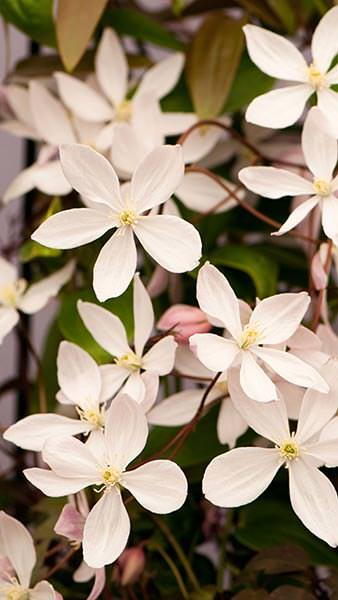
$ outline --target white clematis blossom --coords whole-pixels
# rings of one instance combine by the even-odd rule
[[[228,339],[212,333],[198,334],[191,336],[190,343],[192,349],[203,364],[214,372],[225,371],[240,364],[240,382],[243,389],[249,397],[258,401],[267,402],[277,399],[276,387],[269,376],[258,362],[262,362],[281,377],[294,384],[327,392],[328,386],[322,377],[313,367],[289,352],[271,347],[287,341],[298,327],[307,309],[310,301],[308,294],[304,292],[279,294],[260,301],[252,312],[249,321],[243,327],[240,316],[240,304],[226,278],[212,264],[206,263],[199,271],[197,282],[197,298],[201,309],[215,321],[226,329],[231,337]]]
[[[122,390],[142,406],[143,410],[147,412],[155,401],[159,383],[159,376],[166,375],[172,371],[174,364],[177,345],[173,335],[168,335],[154,344],[148,351],[144,351],[146,343],[150,336],[154,326],[154,314],[150,298],[138,274],[134,276],[133,293],[134,331],[134,344],[132,349],[129,345],[125,328],[120,319],[109,311],[93,303],[78,301],[78,310],[85,325],[98,344],[114,357],[115,365],[109,365],[109,376],[110,390],[116,393],[123,384]]]
[[[137,256],[134,233],[147,253],[168,271],[181,273],[193,269],[197,265],[201,255],[201,240],[198,232],[191,224],[175,216],[146,214],[149,210],[166,202],[178,187],[183,177],[184,165],[180,146],[162,146],[150,153],[139,166],[133,175],[130,186],[124,186],[121,191],[117,176],[113,168],[105,158],[87,146],[74,144],[60,147],[61,162],[66,177],[74,188],[85,197],[94,203],[95,208],[78,208],[59,212],[42,223],[32,236],[34,240],[48,247],[66,249],[81,246],[100,237],[114,227],[117,231],[103,247],[95,264],[93,285],[96,295],[100,301],[121,295],[128,286],[136,270]]]
[[[129,471],[125,469],[144,449],[148,434],[147,422],[143,412],[134,400],[125,395],[121,395],[114,400],[106,415],[106,424],[104,434],[89,447],[75,438],[57,438],[47,441],[43,449],[43,458],[52,470],[35,468],[27,469],[23,472],[29,481],[49,496],[58,497],[77,492],[89,486],[95,486],[96,492],[104,492],[91,510],[86,520],[83,535],[83,548],[84,560],[90,567],[99,568],[116,560],[125,548],[130,530],[130,521],[122,500],[121,490],[126,489],[148,510],[161,514],[169,513],[178,509],[183,505],[187,494],[187,483],[184,473],[174,462],[166,460],[155,460]]]
[[[62,596],[56,592],[50,584],[46,581],[41,581],[34,586],[34,588],[30,588],[30,583],[33,569],[37,559],[32,537],[29,532],[19,521],[2,511],[0,513],[0,557],[5,560],[1,563],[0,574],[0,598],[4,600],[62,600]]]
[[[332,90],[331,86],[338,83],[338,67],[329,68],[338,51],[338,43],[336,34],[338,23],[338,7],[334,7],[327,11],[319,23],[313,35],[311,46],[312,58],[311,64],[307,64],[303,56],[291,42],[279,35],[254,25],[245,25],[243,29],[246,37],[247,47],[251,59],[262,71],[275,78],[293,83],[282,88],[274,90],[259,96],[252,101],[246,110],[246,120],[261,126],[276,128],[286,127],[296,122],[302,113],[306,102],[313,93],[317,94],[318,106],[332,123],[333,127],[337,130],[338,110],[338,94]]]
[[[72,260],[65,266],[51,275],[34,284],[28,286],[28,282],[22,278],[19,279],[17,269],[10,263],[0,256],[0,344],[4,338],[15,326],[19,320],[19,311],[28,314],[34,314],[43,308],[52,297],[56,296],[63,285],[69,281],[74,271],[75,264]]]
[[[336,243],[338,243],[338,199],[336,195],[338,188],[338,177],[333,177],[333,171],[337,162],[337,140],[322,130],[318,123],[321,119],[321,114],[318,108],[313,107],[308,114],[302,132],[302,148],[306,163],[311,174],[311,179],[305,178],[287,170],[264,166],[252,167],[247,167],[241,170],[238,176],[241,182],[252,191],[268,198],[279,198],[285,196],[294,196],[311,195],[308,199],[300,203],[291,213],[286,221],[274,235],[281,235],[289,231],[299,224],[316,206],[320,207],[322,215],[322,224],[325,234]]]
[[[329,480],[317,467],[324,465],[333,467],[338,465],[338,439],[320,441],[319,436],[320,432],[337,411],[337,361],[331,361],[322,368],[321,372],[330,383],[331,390],[327,396],[310,389],[305,393],[301,407],[296,432],[290,432],[285,404],[282,397],[275,402],[264,405],[254,403],[242,393],[238,375],[233,372],[229,378],[229,385],[232,396],[236,398],[236,406],[253,429],[260,435],[273,442],[274,448],[253,447],[237,448],[214,458],[206,469],[203,480],[203,491],[207,499],[218,506],[231,507],[243,505],[253,501],[266,489],[283,464],[288,470],[289,478],[290,498],[293,510],[306,527],[315,535],[334,547],[338,545],[338,537],[336,525],[338,518],[338,502],[336,490]]]
[[[115,391],[113,366],[109,364],[98,366],[92,357],[80,347],[72,343],[64,341],[59,346],[57,361],[57,374],[60,387],[57,397],[60,403],[74,406],[80,419],[72,418],[58,414],[50,413],[34,414],[26,417],[16,422],[7,429],[3,436],[8,441],[13,443],[22,448],[35,451],[41,451],[45,442],[52,437],[83,434],[88,435],[103,429],[105,421],[105,406],[107,401],[111,399]]]

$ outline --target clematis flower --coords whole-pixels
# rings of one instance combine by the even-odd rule
[[[34,468],[23,471],[28,480],[48,496],[58,497],[77,492],[89,486],[95,486],[97,493],[104,492],[91,510],[84,525],[83,542],[83,553],[85,562],[91,567],[100,568],[115,561],[125,548],[129,536],[130,521],[122,500],[121,489],[127,489],[148,510],[161,514],[171,513],[181,507],[186,499],[187,491],[187,483],[184,473],[174,462],[166,460],[155,460],[129,471],[125,469],[142,451],[146,443],[148,432],[147,422],[143,412],[136,402],[125,395],[121,395],[112,402],[106,416],[106,424],[104,434],[89,446],[74,438],[55,438],[47,441],[43,449],[43,458],[52,470]]]
[[[123,384],[122,390],[140,404],[146,412],[155,401],[159,383],[159,376],[169,374],[173,368],[177,344],[173,335],[168,335],[154,344],[146,353],[144,349],[154,327],[154,314],[150,298],[137,273],[134,278],[133,293],[134,327],[134,344],[132,349],[128,343],[127,335],[124,325],[118,317],[102,307],[92,303],[79,301],[78,308],[81,317],[85,325],[97,343],[114,357],[115,364],[109,366],[109,376],[110,390],[116,393]]]
[[[72,418],[59,414],[51,413],[33,414],[18,421],[9,427],[3,435],[4,439],[15,444],[20,447],[28,450],[41,451],[45,442],[52,437],[69,436],[81,434],[88,435],[103,429],[105,422],[105,410],[106,402],[111,399],[115,392],[114,377],[114,367],[110,365],[98,366],[92,357],[80,347],[72,343],[64,341],[59,346],[57,361],[57,375],[60,388],[57,397],[60,403],[74,406],[80,419]]]
[[[19,311],[28,314],[34,314],[43,308],[52,297],[56,296],[63,285],[69,281],[73,273],[75,264],[72,260],[65,266],[51,275],[28,287],[28,282],[24,279],[18,277],[17,268],[0,256],[0,344],[4,338],[15,326],[19,320]]]
[[[252,191],[268,198],[279,198],[285,196],[311,195],[310,197],[298,205],[291,213],[286,221],[274,235],[281,235],[291,230],[302,221],[316,206],[320,207],[322,214],[322,225],[326,236],[338,243],[338,203],[335,193],[338,189],[338,178],[332,175],[337,162],[337,140],[330,136],[318,126],[317,119],[319,112],[319,108],[313,107],[310,111],[305,122],[302,133],[302,148],[306,163],[312,176],[312,181],[287,170],[270,167],[248,167],[241,170],[238,176],[241,182]]]
[[[46,581],[41,581],[34,586],[34,588],[30,588],[31,575],[37,559],[32,537],[26,528],[17,520],[2,511],[0,513],[0,553],[1,557],[7,560],[1,563],[0,572],[0,597],[9,600],[62,600],[62,596],[56,592],[50,584]]]
[[[81,246],[100,237],[114,227],[117,231],[103,247],[95,264],[93,286],[97,297],[101,301],[121,295],[128,286],[136,270],[137,253],[134,238],[134,233],[144,248],[156,262],[171,272],[183,272],[193,269],[198,263],[201,253],[201,240],[198,232],[191,224],[175,216],[146,214],[149,210],[167,201],[177,188],[183,176],[184,167],[181,146],[162,146],[150,153],[135,171],[130,186],[125,186],[121,192],[117,176],[111,165],[104,157],[88,147],[78,144],[61,146],[61,160],[65,175],[73,187],[82,195],[95,203],[95,208],[78,208],[59,212],[42,223],[32,236],[34,240],[48,247],[66,249]]]
[[[280,89],[273,90],[254,99],[249,105],[246,112],[247,121],[266,127],[277,128],[286,127],[295,123],[302,113],[306,102],[313,93],[317,94],[318,106],[332,122],[335,129],[338,116],[338,95],[330,87],[338,82],[338,67],[329,68],[338,51],[338,43],[336,34],[338,23],[338,7],[334,7],[326,12],[317,26],[313,35],[311,46],[312,62],[308,65],[301,53],[291,42],[279,35],[253,25],[245,25],[243,29],[245,34],[249,54],[252,60],[262,71],[275,78],[287,81],[292,83]]]
[[[240,382],[243,389],[249,397],[258,401],[267,402],[277,399],[276,387],[269,376],[258,362],[262,362],[284,379],[300,386],[313,388],[325,392],[329,390],[327,384],[313,367],[289,352],[270,347],[285,342],[297,329],[309,305],[310,299],[306,292],[278,294],[260,301],[253,311],[247,324],[243,327],[240,317],[240,304],[227,280],[214,266],[207,263],[199,271],[197,282],[197,298],[201,309],[229,332],[229,339],[210,333],[193,335],[190,339],[190,346],[204,365],[215,372],[226,371],[231,367],[240,365]]]
[[[334,547],[338,545],[338,538],[336,524],[338,517],[338,501],[335,488],[324,474],[318,470],[318,466],[334,467],[338,465],[338,445],[337,438],[333,441],[322,441],[318,438],[321,431],[337,411],[337,362],[328,362],[320,372],[330,383],[331,391],[325,395],[311,389],[305,393],[301,408],[296,432],[290,432],[285,404],[282,398],[268,404],[253,403],[242,391],[238,375],[233,372],[228,379],[232,397],[236,398],[236,407],[254,430],[260,435],[272,441],[274,448],[251,447],[237,448],[214,458],[206,469],[203,480],[203,491],[207,499],[218,506],[231,507],[243,505],[253,501],[266,489],[280,468],[284,465],[288,469],[291,506],[298,517],[311,532]]]

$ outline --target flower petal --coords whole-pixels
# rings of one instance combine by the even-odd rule
[[[59,160],[54,160],[45,164],[34,170],[33,179],[35,187],[44,193],[50,195],[65,195],[71,192],[71,186],[65,177]]]
[[[221,127],[215,126],[204,126],[197,128],[191,132],[183,143],[182,146],[185,163],[194,163],[198,161],[208,154],[214,147],[219,140],[223,133]]]
[[[321,115],[321,111],[317,106],[310,109],[305,121],[302,132],[302,147],[307,166],[316,178],[323,179],[328,182],[331,180],[333,171],[336,165],[338,153],[337,150],[337,140],[331,136],[327,135],[318,124],[318,115]]]
[[[177,464],[168,460],[153,460],[133,470],[123,474],[123,484],[143,507],[158,514],[166,514],[179,509],[186,500],[188,487],[186,478],[183,472]]]
[[[146,71],[142,78],[137,91],[137,94],[147,91],[151,91],[159,99],[167,95],[175,86],[179,78],[183,68],[185,59],[184,54],[180,52],[173,53],[166,58],[158,62],[152,67]]]
[[[142,368],[148,371],[161,375],[166,375],[171,372],[174,366],[177,344],[174,339],[174,336],[168,335],[156,343],[152,347],[144,356],[142,360]]]
[[[218,438],[221,444],[228,444],[230,448],[234,447],[238,438],[245,433],[248,427],[247,423],[238,411],[231,398],[227,397],[221,403],[217,421],[217,432]]]
[[[203,492],[207,499],[217,506],[226,507],[234,507],[243,505],[253,501],[268,487],[281,465],[277,449],[270,449],[254,447],[249,448],[237,448],[214,458],[207,467],[204,475],[202,484]]]
[[[311,210],[318,204],[319,200],[319,196],[313,196],[303,202],[294,209],[291,213],[287,219],[278,231],[272,233],[272,235],[277,236],[283,235],[295,227],[304,220]]]
[[[57,594],[51,584],[46,581],[41,581],[35,585],[33,589],[29,591],[29,600],[58,600],[61,596]]]
[[[143,401],[145,396],[145,386],[141,375],[139,371],[134,371],[136,372],[131,373],[121,391],[122,393],[127,395],[140,405]]]
[[[113,141],[111,149],[111,161],[121,177],[129,179],[137,168],[147,155],[149,150],[145,144],[143,139],[138,135],[133,127],[128,123],[117,123],[114,128]]]
[[[113,396],[119,389],[129,374],[129,370],[123,367],[120,367],[114,364],[108,364],[104,365],[100,365],[99,367],[101,378],[102,387],[101,389],[100,402],[105,402],[111,399]]]
[[[29,94],[31,111],[34,118],[35,125],[42,139],[53,145],[57,145],[65,143],[74,143],[76,140],[73,128],[72,127],[70,118],[62,103],[58,100],[42,85],[36,81],[31,81],[29,85]]]
[[[140,213],[159,205],[168,200],[175,192],[183,178],[184,170],[182,147],[178,145],[173,146],[167,145],[163,145],[150,152],[141,163],[136,170],[132,178],[131,187],[131,197],[135,205],[137,213]]]
[[[298,120],[302,113],[306,102],[313,93],[313,89],[310,85],[304,84],[299,85],[293,85],[271,91],[255,98],[248,106],[245,117],[247,121],[264,127],[276,128],[282,128],[290,126]]]
[[[62,436],[64,437],[50,438],[43,447],[42,455],[43,459],[50,467],[57,476],[73,479],[87,479],[87,486],[95,483],[100,480],[99,473],[99,469],[96,460],[85,444],[76,438]]]
[[[63,393],[77,405],[84,409],[88,408],[88,406],[98,407],[101,390],[101,378],[99,368],[95,361],[87,352],[77,345],[67,341],[62,341],[60,344],[57,357],[57,374],[59,384]]]
[[[87,564],[95,569],[100,568],[115,561],[123,551],[127,543],[130,531],[130,522],[128,514],[123,504],[120,492],[114,489],[110,492],[106,492],[92,508],[86,520],[84,529],[83,550],[84,559]]]
[[[6,204],[15,198],[19,197],[24,194],[31,190],[35,187],[35,176],[37,169],[37,165],[33,163],[33,165],[23,170],[13,179],[4,192],[2,200],[3,204]]]
[[[278,344],[287,340],[295,332],[306,312],[310,303],[310,297],[305,291],[298,293],[284,293],[275,295],[264,299],[257,304],[250,317],[249,324],[259,323],[258,327],[262,335],[259,339],[259,343],[270,344]]]
[[[105,28],[100,41],[95,57],[95,70],[98,81],[102,89],[107,97],[115,106],[120,104],[124,100],[127,91],[128,65],[124,51],[118,38],[113,29],[109,28]]]
[[[208,177],[204,173],[194,172],[186,172],[184,177],[175,195],[183,202],[183,204],[192,210],[202,213],[207,213],[211,212],[215,213],[228,211],[238,203],[214,181]],[[234,190],[237,188],[230,182],[222,179],[229,189]],[[238,191],[237,194],[239,197],[243,197],[243,191]]]
[[[338,113],[338,93],[332,89],[326,88],[318,90],[317,94],[318,106],[319,108],[325,116],[329,124],[330,131],[334,137],[337,137],[338,131],[337,123]]]
[[[28,531],[19,521],[8,515],[4,511],[0,511],[0,554],[6,557],[11,564],[19,580],[20,584],[24,587],[29,587],[32,571],[36,561],[36,555],[32,537]]]
[[[17,280],[18,276],[18,272],[16,267],[11,263],[4,258],[0,256],[0,286],[5,285],[12,283],[13,283]]]
[[[312,54],[315,65],[321,71],[325,73],[338,52],[338,45],[336,31],[337,33],[338,21],[338,7],[334,7],[325,13],[319,22],[313,34],[311,46]]]
[[[229,368],[240,351],[236,343],[215,334],[205,333],[207,334],[195,334],[190,337],[190,347],[200,361],[209,369],[215,372],[224,371]]]
[[[125,394],[119,394],[112,402],[110,408],[106,413],[105,436],[105,441],[107,450],[111,464],[119,468],[123,469],[142,452],[147,440],[148,432],[148,427],[145,415],[137,403]]]
[[[135,234],[146,251],[155,261],[168,271],[176,273],[180,273],[192,270],[198,265],[201,254],[201,241],[199,233],[195,227],[189,223],[178,217],[169,215],[151,215],[144,217],[140,217],[134,229]]]
[[[161,125],[161,130],[165,136],[179,135],[180,134],[196,123],[198,119],[196,113],[182,112],[162,112],[160,121]]]
[[[240,370],[240,383],[242,388],[246,395],[250,398],[259,402],[270,402],[277,399],[277,395],[275,386],[267,374],[257,362],[251,352],[247,350],[242,352],[242,358]]]
[[[118,357],[130,352],[125,328],[121,320],[115,315],[106,309],[96,304],[79,300],[77,306],[80,315],[82,320],[96,342],[110,354]]]
[[[279,198],[285,196],[293,196],[307,194],[314,194],[313,184],[304,178],[290,171],[273,167],[260,166],[258,167],[247,167],[241,170],[238,175],[241,182],[250,190],[262,196],[269,198]]]
[[[29,482],[40,490],[46,495],[50,497],[61,497],[76,493],[90,485],[92,482],[88,483],[88,478],[76,478],[60,477],[50,470],[37,468],[28,468],[23,471],[23,473]]]
[[[127,226],[123,231],[117,230],[114,234],[101,250],[95,264],[93,274],[93,287],[96,295],[100,302],[102,302],[110,298],[120,296],[127,288],[132,279],[136,269],[137,257],[135,242],[132,228]]]
[[[62,100],[67,107],[76,115],[85,121],[94,122],[102,122],[112,119],[114,115],[113,109],[101,94],[84,82],[76,78],[65,73],[60,72],[55,74],[59,93]]]
[[[148,422],[153,425],[170,426],[179,426],[184,425],[190,421],[194,416],[201,402],[205,390],[195,389],[187,389],[172,395],[155,405],[147,415]]]
[[[14,308],[0,307],[0,344],[5,337],[15,326],[19,320],[19,314]]]
[[[75,265],[74,261],[71,261],[53,274],[30,286],[27,291],[18,302],[18,308],[27,314],[32,314],[44,307],[51,298],[56,296],[60,290],[71,278],[74,271]]]
[[[262,28],[254,25],[244,25],[243,30],[246,38],[247,48],[251,59],[262,71],[275,78],[291,81],[306,81],[307,77],[307,65],[304,58],[297,48],[288,40],[284,37]]]
[[[336,246],[338,243],[338,208],[337,203],[338,201],[336,195],[332,195],[324,198],[322,205],[322,226],[324,231],[328,238],[332,240]]]
[[[154,326],[154,313],[150,297],[143,284],[138,273],[134,276],[133,293],[133,301],[134,323],[134,341],[136,354],[141,357],[146,342],[150,336]]]
[[[29,93],[27,89],[21,86],[15,85],[8,85],[5,89],[5,94],[11,109],[15,114],[19,121],[25,125],[30,128],[35,129],[35,125],[33,116],[31,110],[29,99]]]

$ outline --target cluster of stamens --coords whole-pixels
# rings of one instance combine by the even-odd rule
[[[326,82],[325,75],[318,69],[314,63],[313,64],[312,62],[308,68],[308,73],[309,83],[317,90],[325,86]]]
[[[252,324],[248,324],[244,327],[240,338],[238,344],[241,349],[247,349],[251,346],[257,342],[261,335],[258,324],[254,323]]]
[[[141,368],[141,360],[135,353],[131,352],[114,359],[116,360],[114,361],[116,365],[122,367],[127,368],[131,370],[137,370]]]
[[[229,394],[227,381],[220,381],[222,382],[218,382],[215,384],[215,388],[223,395],[226,396]]]
[[[29,590],[28,590],[20,585],[14,577],[11,584],[0,585],[0,596],[6,600],[29,600]]]
[[[299,457],[300,453],[300,449],[294,438],[294,433],[290,438],[284,441],[276,447],[279,451],[279,452],[281,458],[285,463],[286,468],[289,462],[295,460]]]
[[[316,194],[323,197],[330,195],[331,191],[331,184],[325,180],[321,179],[315,178],[313,182],[313,187]]]
[[[137,216],[135,212],[132,210],[128,209],[126,210],[121,212],[119,215],[120,226],[122,227],[126,226],[130,226],[134,225],[137,221]]]
[[[94,408],[83,409],[79,407],[76,407],[77,412],[81,420],[89,423],[97,429],[101,429],[104,425],[105,421],[104,416],[104,411]]]
[[[116,108],[115,119],[120,122],[126,122],[130,120],[132,112],[132,102],[129,100],[123,100]]]
[[[0,286],[0,304],[13,307],[17,306],[18,300],[22,294],[23,294],[27,287],[27,281],[24,279],[18,279],[17,281],[13,282]]]

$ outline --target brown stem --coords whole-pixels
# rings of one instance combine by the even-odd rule
[[[327,288],[325,287],[319,291],[312,321],[311,328],[315,332],[319,323],[324,295]],[[325,259],[324,270],[326,274],[328,274],[331,266],[332,260],[332,254],[333,244],[332,240],[329,240],[328,244],[326,260]]]
[[[39,355],[37,353],[33,345],[27,332],[22,323],[19,323],[18,326],[19,332],[26,344],[36,364],[37,370],[37,379],[39,402],[40,412],[43,413],[47,412],[47,407],[46,392],[43,377],[42,367]]]
[[[46,576],[46,579],[48,579],[64,566],[73,555],[77,552],[78,548],[77,547],[75,548],[70,548],[70,549],[64,557],[55,565],[48,572]]]

